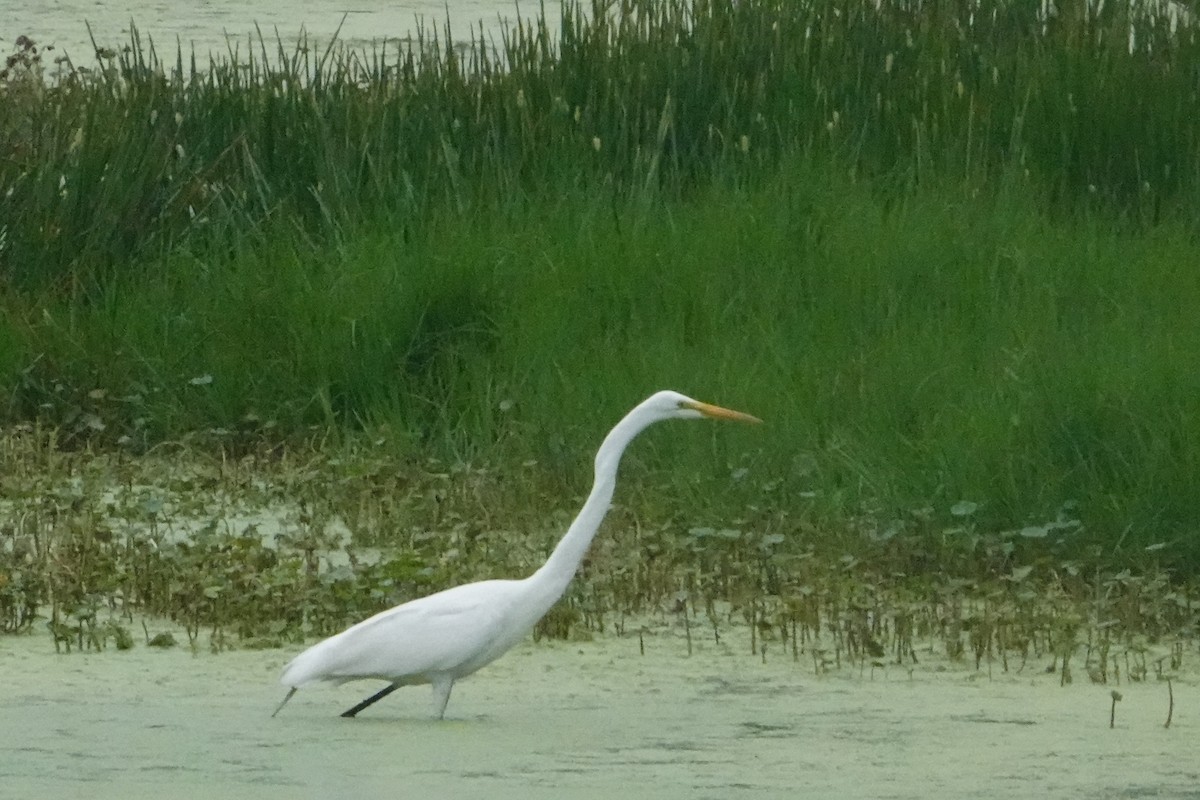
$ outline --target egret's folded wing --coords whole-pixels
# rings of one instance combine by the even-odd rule
[[[507,603],[510,581],[487,581],[457,587],[406,603],[378,614],[304,651],[285,668],[280,682],[288,686],[299,686],[318,681],[342,681],[370,677],[392,680],[452,669],[471,658],[474,653],[485,647],[494,635]]]

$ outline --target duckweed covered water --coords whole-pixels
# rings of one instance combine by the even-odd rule
[[[9,797],[178,798],[474,797],[505,798],[610,798],[625,794],[666,798],[755,798],[789,796],[854,798],[995,797],[1200,797],[1200,688],[1193,654],[1174,683],[1175,710],[1167,729],[1167,685],[1153,682],[1122,685],[1114,729],[1109,728],[1111,686],[1067,684],[1032,663],[1020,674],[989,675],[927,658],[912,670],[894,666],[815,677],[811,669],[769,651],[765,663],[732,635],[720,645],[698,643],[691,658],[676,635],[647,636],[643,656],[636,635],[578,643],[527,644],[456,687],[444,723],[431,720],[427,687],[406,688],[352,721],[338,713],[378,687],[372,682],[303,690],[274,720],[269,715],[284,692],[277,684],[278,671],[297,649],[192,655],[187,648],[56,655],[45,635],[0,638],[0,671],[7,685],[0,697],[0,783]]]

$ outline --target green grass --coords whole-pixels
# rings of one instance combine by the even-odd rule
[[[1110,557],[1197,563],[1195,476],[1200,423],[1197,245],[1192,209],[1200,198],[1200,100],[1193,84],[1200,57],[1194,30],[1142,19],[1137,50],[1129,51],[1126,18],[1114,12],[1085,23],[1042,22],[1021,6],[991,3],[970,23],[943,10],[912,17],[903,7],[746,1],[738,5],[623,3],[607,16],[567,14],[559,32],[536,24],[508,36],[497,55],[478,42],[462,53],[430,37],[416,55],[312,49],[254,53],[245,64],[160,62],[144,47],[47,87],[30,51],[1,84],[0,380],[8,422],[38,419],[58,427],[63,444],[147,448],[165,440],[197,436],[217,447],[330,435],[379,439],[399,455],[508,466],[536,461],[532,485],[578,491],[601,433],[647,392],[668,386],[766,418],[764,430],[655,431],[631,453],[630,473],[675,481],[680,514],[787,531],[820,530],[823,547],[849,550],[898,526],[970,554],[979,535],[1079,516],[1085,526],[1052,531],[1055,548]],[[972,514],[949,514],[964,499],[980,505]]]
[[[414,229],[449,211],[487,213],[577,190],[676,196],[709,186],[716,176],[770,174],[782,157],[831,157],[888,188],[950,181],[992,186],[1009,175],[1028,173],[1056,213],[1099,204],[1143,225],[1190,212],[1200,197],[1200,96],[1193,85],[1200,54],[1194,26],[1172,33],[1166,20],[1138,17],[1139,48],[1128,48],[1128,7],[1076,25],[1055,20],[1045,32],[1033,5],[1001,2],[914,15],[901,5],[840,4],[837,0],[658,3],[624,1],[589,19],[569,7],[557,32],[536,22],[504,37],[497,53],[483,40],[460,52],[430,30],[413,51],[361,53],[317,45],[294,48],[262,42],[240,62],[197,63],[182,53],[164,61],[134,34],[131,52],[103,59],[95,72],[68,71],[56,85],[43,85],[39,52],[22,51],[0,86],[6,112],[0,136],[0,216],[7,226],[2,265],[11,284],[90,292],[90,282],[126,268],[132,255],[150,259],[192,238],[211,246],[234,245],[270,220],[289,220],[305,237],[324,242],[382,210]]]
[[[125,277],[91,305],[39,305],[16,329],[7,359],[14,366],[37,361],[24,379],[22,416],[38,414],[34,401],[57,403],[47,414],[75,425],[78,438],[127,436],[146,444],[189,431],[215,429],[272,436],[330,427],[383,434],[399,452],[509,465],[533,458],[566,487],[584,484],[591,451],[608,425],[648,392],[667,386],[756,413],[769,422],[764,430],[657,431],[631,455],[634,465],[685,482],[676,494],[714,517],[755,503],[802,517],[915,524],[913,511],[930,505],[942,518],[959,499],[981,503],[974,521],[990,530],[1044,523],[1072,503],[1088,527],[1071,548],[1118,548],[1129,557],[1149,543],[1169,542],[1168,554],[1195,557],[1191,527],[1200,510],[1191,485],[1200,439],[1200,375],[1186,368],[1200,357],[1200,333],[1191,321],[1200,296],[1196,246],[1182,228],[1159,227],[1152,235],[1132,235],[1086,221],[1050,224],[1025,202],[922,189],[901,203],[882,203],[867,186],[818,167],[791,165],[761,189],[716,189],[685,203],[614,211],[608,202],[577,197],[512,215],[457,220],[413,238],[376,225],[356,232],[341,249],[312,252],[279,234],[252,253]]]

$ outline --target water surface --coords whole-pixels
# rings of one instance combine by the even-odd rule
[[[228,46],[238,46],[243,55],[257,24],[273,45],[276,29],[285,42],[294,42],[302,28],[314,42],[326,43],[341,25],[341,40],[357,47],[386,39],[403,39],[415,35],[418,21],[440,30],[448,20],[455,40],[467,40],[472,25],[498,35],[502,19],[516,20],[519,5],[511,0],[410,0],[348,4],[310,0],[257,0],[248,3],[235,0],[166,0],[131,4],[100,0],[50,0],[46,2],[14,2],[0,4],[0,33],[4,52],[9,52],[18,35],[28,35],[41,45],[56,44],[55,55],[66,51],[77,64],[90,66],[94,59],[86,25],[90,24],[99,46],[119,47],[128,43],[131,18],[143,37],[151,36],[160,55],[174,56],[178,40],[187,52],[224,54]],[[521,5],[520,16],[535,16],[540,6],[534,2]],[[557,20],[559,4],[547,3],[547,20]]]
[[[482,797],[523,800],[633,796],[664,798],[993,798],[1200,797],[1200,693],[1194,672],[1175,682],[1175,719],[1165,730],[1166,686],[1158,683],[1123,685],[1116,729],[1109,730],[1109,688],[1080,682],[1067,686],[1029,664],[1024,674],[983,673],[931,661],[912,672],[900,667],[815,676],[809,663],[750,655],[709,644],[687,658],[677,636],[647,637],[644,657],[635,638],[609,638],[587,643],[526,644],[455,688],[445,722],[431,720],[428,687],[406,687],[352,721],[336,715],[379,687],[373,682],[302,690],[274,720],[269,715],[284,693],[276,682],[280,667],[298,650],[192,654],[185,649],[55,655],[48,636],[0,637],[0,784],[11,797],[188,798]]]

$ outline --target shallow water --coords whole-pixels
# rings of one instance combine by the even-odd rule
[[[1110,688],[1081,683],[1060,687],[1058,677],[1028,668],[1023,675],[980,673],[927,660],[912,672],[899,667],[816,677],[804,661],[758,657],[709,644],[687,658],[677,637],[647,637],[644,657],[635,638],[609,638],[587,643],[526,644],[456,687],[444,722],[431,720],[428,687],[405,688],[351,721],[336,715],[380,686],[371,682],[302,690],[274,720],[269,715],[283,694],[277,672],[296,650],[193,655],[185,649],[55,655],[48,636],[0,637],[0,783],[6,796],[116,798],[300,798],[365,797],[613,798],[622,793],[659,798],[756,798],[790,796],[855,798],[1138,797],[1200,798],[1200,689],[1194,672],[1175,682],[1174,724],[1166,730],[1167,686],[1157,683],[1122,685],[1116,728],[1109,730]]]
[[[142,36],[152,38],[161,56],[175,56],[177,38],[187,55],[194,45],[197,55],[213,52],[221,56],[227,52],[227,34],[243,54],[257,22],[267,40],[272,57],[276,29],[285,42],[293,42],[303,27],[312,42],[326,43],[341,25],[340,40],[358,47],[386,38],[401,39],[416,35],[418,19],[441,34],[443,25],[448,19],[454,40],[467,40],[472,25],[498,34],[501,19],[515,20],[519,5],[513,0],[404,0],[396,2],[347,5],[313,0],[257,0],[249,3],[236,0],[166,0],[132,5],[104,0],[52,0],[48,2],[16,2],[0,4],[0,38],[6,53],[19,35],[28,35],[41,45],[56,44],[55,55],[67,52],[78,65],[91,66],[94,60],[86,26],[89,22],[99,45],[117,48],[128,43],[131,17]],[[546,5],[547,21],[558,20],[559,5],[556,1]],[[521,16],[536,14],[538,4],[521,4]]]

